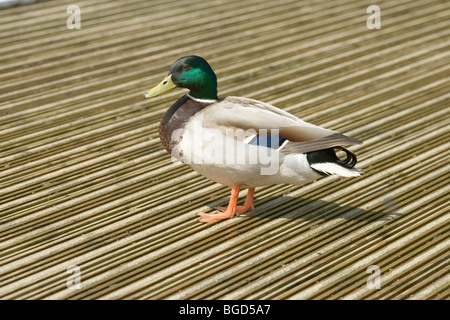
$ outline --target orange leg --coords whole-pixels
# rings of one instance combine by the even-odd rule
[[[236,215],[240,215],[250,210],[254,210],[254,205],[253,203],[255,188],[249,188],[245,202],[243,206],[236,206]],[[217,207],[215,208],[221,211],[226,211],[227,209],[227,207]]]
[[[232,187],[231,194],[229,204],[225,212],[214,214],[212,214],[201,212],[198,214],[200,217],[199,221],[202,222],[210,222],[216,220],[220,220],[229,218],[233,218],[236,212],[236,206],[238,198],[240,187],[239,185],[235,185]]]

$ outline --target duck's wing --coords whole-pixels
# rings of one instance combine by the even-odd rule
[[[203,125],[208,128],[218,129],[224,131],[231,129],[238,130],[236,129],[247,130],[252,129],[257,132],[262,129],[268,130],[268,135],[275,134],[290,141],[282,149],[282,153],[302,153],[324,149],[338,146],[347,145],[362,144],[357,140],[331,130],[322,128],[304,121],[285,111],[263,102],[251,99],[238,97],[228,97],[218,102],[210,105],[202,111],[203,117]],[[276,133],[272,130],[278,130]]]

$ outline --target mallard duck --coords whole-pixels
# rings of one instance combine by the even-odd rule
[[[201,223],[235,217],[255,208],[253,203],[255,187],[276,184],[287,184],[302,185],[327,175],[335,175],[345,177],[358,177],[362,171],[354,167],[357,161],[356,155],[341,146],[361,144],[361,142],[337,132],[308,123],[285,111],[263,102],[247,98],[232,96],[217,98],[217,77],[206,59],[192,55],[180,58],[173,63],[167,76],[157,85],[145,93],[144,98],[152,98],[177,87],[189,89],[188,93],[179,98],[167,111],[162,118],[159,129],[161,143],[171,155],[204,176],[220,184],[231,187],[231,196],[227,207],[218,207],[219,213],[199,213]],[[243,206],[237,206],[238,196],[241,188],[249,188]],[[345,151],[346,159],[338,158],[335,149]]]

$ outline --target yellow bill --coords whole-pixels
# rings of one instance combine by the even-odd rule
[[[145,93],[144,96],[145,99],[157,96],[163,93],[173,89],[176,87],[171,78],[172,74],[170,74],[164,78],[160,83]]]

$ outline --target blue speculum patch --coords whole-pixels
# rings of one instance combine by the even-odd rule
[[[251,145],[255,145],[262,146],[270,148],[277,149],[281,146],[286,139],[282,137],[278,136],[258,136],[248,143]]]

